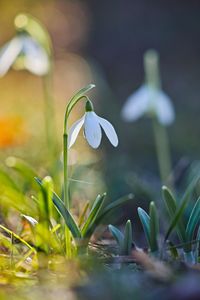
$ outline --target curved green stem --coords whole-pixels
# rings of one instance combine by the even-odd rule
[[[88,97],[84,94],[88,91],[94,87],[92,84],[82,89],[71,98],[66,108],[64,120],[63,139],[63,166],[64,184],[63,182],[64,188],[64,203],[65,205],[68,210],[70,209],[69,194],[68,165],[68,119],[73,109],[78,102],[84,99],[88,100]],[[65,226],[64,232],[65,234],[65,240],[66,254],[68,258],[71,257],[72,252],[71,243],[71,234],[68,228]]]

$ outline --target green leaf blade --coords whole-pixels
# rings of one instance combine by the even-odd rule
[[[112,234],[116,241],[119,246],[120,254],[121,254],[124,244],[124,236],[120,230],[114,226],[110,224],[111,225],[108,225],[109,230],[111,234]]]
[[[200,197],[199,197],[193,208],[191,213],[189,219],[186,229],[186,237],[187,241],[192,241],[193,239],[194,232],[200,220]]]
[[[141,221],[144,232],[149,245],[150,247],[150,239],[151,241],[150,234],[150,218],[148,214],[140,207],[138,209],[138,213],[140,220]]]
[[[159,223],[158,219],[157,210],[154,202],[152,201],[150,204],[149,217],[150,215],[150,243],[151,251],[154,252],[158,251],[158,240],[157,240],[159,232]]]
[[[124,240],[123,245],[122,254],[125,255],[129,255],[131,254],[132,246],[132,225],[130,220],[128,220],[125,226]]]

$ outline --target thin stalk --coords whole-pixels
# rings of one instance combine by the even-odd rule
[[[45,124],[46,140],[49,151],[52,157],[53,158],[55,154],[56,134],[55,118],[54,105],[54,101],[52,89],[52,69],[51,67],[49,73],[44,76],[43,77],[43,82],[44,100],[44,104],[45,106],[44,110]]]
[[[166,130],[157,120],[155,116],[152,116],[153,127],[155,139],[156,148],[158,161],[161,180],[163,184],[166,183],[167,179],[168,179],[171,172],[171,161],[169,144]],[[157,52],[153,50],[150,50],[145,53],[144,58],[145,80],[147,85],[152,88],[159,91],[161,88],[161,80],[159,70],[159,57]],[[152,99],[153,102],[156,99]]]
[[[163,184],[167,184],[171,186],[173,181],[171,177],[170,178],[171,172],[171,161],[169,145],[168,137],[166,131],[166,129],[160,124],[158,122],[155,118],[152,118],[154,135],[155,139],[155,143],[159,168],[160,175],[162,183]]]
[[[84,99],[89,99],[84,94],[80,94],[80,96],[76,96],[72,97],[67,106],[65,113],[64,121],[63,136],[63,162],[64,188],[64,203],[67,209],[70,210],[69,195],[69,184],[68,163],[68,119],[72,110],[77,103],[81,100]],[[69,259],[72,255],[73,251],[71,243],[71,233],[69,229],[65,224],[64,226],[65,246],[66,251],[66,255]],[[86,91],[89,90],[88,88]],[[91,86],[90,89],[92,88]]]
[[[69,193],[68,174],[68,135],[65,128],[65,130],[63,136],[63,160],[64,184],[64,203],[66,207],[69,211],[70,208],[69,201]],[[64,224],[65,228],[64,230],[65,236],[65,241],[66,255],[69,259],[70,258],[72,253],[71,244],[71,235],[69,230],[67,226],[65,225]]]

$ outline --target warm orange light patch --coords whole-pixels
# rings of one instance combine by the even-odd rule
[[[19,145],[25,142],[27,135],[25,132],[24,127],[24,122],[22,118],[17,116],[13,116],[15,117],[4,117],[0,118],[0,148],[10,147]]]

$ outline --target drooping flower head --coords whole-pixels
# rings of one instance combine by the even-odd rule
[[[102,136],[102,129],[113,146],[116,147],[118,144],[118,138],[115,130],[111,123],[105,119],[98,116],[94,111],[93,105],[91,101],[87,100],[85,107],[85,112],[84,116],[73,124],[69,131],[68,141],[68,145],[69,149],[75,142],[82,127],[83,127],[84,131],[84,135],[87,141],[91,147],[95,149],[98,148],[101,142]]]
[[[143,115],[147,115],[156,118],[159,123],[165,126],[169,125],[173,122],[175,118],[175,114],[173,104],[171,100],[168,95],[161,90],[160,85],[160,80],[158,66],[158,54],[153,50],[149,50],[144,56],[144,65],[146,78],[146,82],[138,89],[132,94],[128,98],[122,110],[122,116],[124,120],[129,121],[135,121]]]
[[[26,15],[18,15],[15,20],[16,35],[0,49],[0,76],[4,76],[8,71],[12,67],[19,70],[25,69],[34,74],[40,76],[42,76],[48,73],[50,66],[49,57],[48,53],[36,36],[32,35],[29,29],[29,23],[32,22],[30,26],[37,26],[37,30],[33,31],[37,33],[41,26],[37,25],[40,24],[31,17]]]
[[[159,122],[160,123],[165,126],[169,125],[174,122],[175,117],[174,108],[171,100],[162,90],[158,90],[150,86],[144,84],[137,90],[133,94],[129,96],[124,106],[122,111],[122,115],[123,119],[130,122],[135,121],[145,114],[151,116],[156,117]]]

